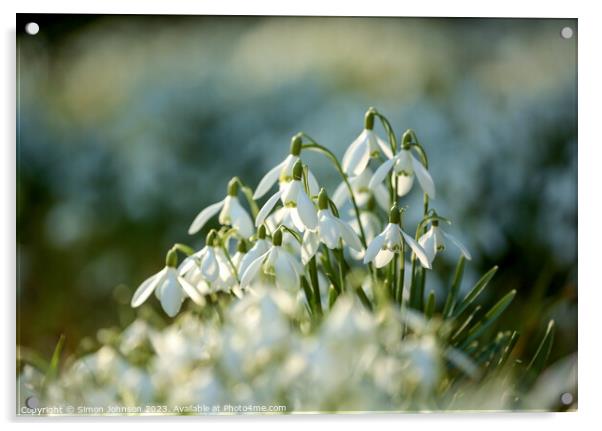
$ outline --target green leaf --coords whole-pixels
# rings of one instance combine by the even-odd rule
[[[555,324],[554,320],[550,320],[547,327],[545,334],[534,356],[531,361],[527,367],[527,371],[537,375],[542,371],[545,365],[550,354],[554,338],[555,330]]]
[[[50,361],[46,375],[46,381],[54,380],[58,374],[58,369],[61,355],[64,345],[65,339],[65,335],[62,333],[56,345],[52,356]]]
[[[428,319],[429,319],[433,316],[435,307],[436,300],[434,291],[430,291],[425,307],[424,313],[427,318]]]
[[[444,318],[450,317],[453,313],[456,304],[456,300],[459,289],[463,276],[465,263],[465,259],[463,255],[461,255],[458,261],[455,272],[454,278],[444,306],[443,313]]]
[[[487,273],[481,277],[474,286],[467,294],[462,301],[454,315],[457,316],[466,310],[476,299],[482,292],[488,284],[498,270],[498,266],[497,265],[490,269]]]
[[[508,359],[517,342],[519,337],[519,333],[517,331],[513,331],[506,345],[502,351],[500,358],[497,363],[497,367],[500,368],[504,366]]]
[[[483,332],[497,320],[510,304],[513,300],[516,294],[516,290],[512,290],[507,294],[492,307],[479,322],[476,323],[469,331],[466,340],[464,340],[463,345],[466,345],[483,333]]]

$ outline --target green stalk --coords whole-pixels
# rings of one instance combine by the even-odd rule
[[[456,300],[459,290],[464,271],[465,259],[461,254],[456,267],[454,278],[450,289],[444,306],[443,313],[444,318],[450,317],[453,314],[456,303]]]
[[[313,286],[314,292],[314,297],[315,307],[318,314],[322,315],[321,297],[318,278],[316,260],[315,256],[310,260],[309,265],[309,271],[311,282]]]

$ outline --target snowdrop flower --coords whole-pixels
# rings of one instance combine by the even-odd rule
[[[375,190],[382,182],[390,171],[394,169],[394,181],[397,181],[397,193],[400,197],[405,195],[411,190],[415,176],[422,189],[431,199],[435,199],[435,185],[427,169],[412,154],[409,146],[409,142],[411,138],[411,131],[406,131],[403,137],[402,147],[399,153],[391,157],[386,161],[376,170],[369,183],[369,188]]]
[[[237,283],[236,277],[224,252],[219,246],[219,241],[216,230],[211,230],[207,236],[205,247],[196,253],[190,256],[184,260],[178,269],[179,274],[203,295],[219,291],[230,291]],[[236,259],[243,259],[240,255]]]
[[[401,252],[404,242],[408,244],[419,260],[423,267],[430,269],[431,265],[427,255],[422,247],[409,235],[404,232],[400,226],[400,213],[396,204],[390,209],[389,222],[383,231],[371,241],[365,253],[363,263],[374,261],[376,267],[379,268],[383,267],[391,261],[395,254]]]
[[[381,220],[370,210],[360,212],[360,217],[366,241],[368,244],[380,233],[382,226]],[[361,235],[361,231],[359,227],[359,223],[355,217],[351,217],[349,224],[357,235]],[[359,260],[363,259],[366,250],[357,251],[350,249],[349,251],[352,258]]]
[[[238,267],[239,275],[240,277],[244,273],[250,264],[252,262],[259,257],[264,254],[269,250],[271,244],[266,238],[266,229],[265,225],[261,225],[258,229],[257,234],[257,240],[253,246],[242,258]]]
[[[276,285],[287,290],[298,290],[300,283],[300,278],[304,273],[303,268],[296,258],[282,247],[282,229],[277,229],[272,236],[272,245],[267,252],[263,254],[250,263],[242,275],[240,285],[242,289],[247,287],[258,278],[261,273],[275,277]]]
[[[260,226],[274,207],[280,198],[285,208],[289,211],[293,221],[298,230],[302,231],[306,228],[311,229],[315,229],[318,223],[316,211],[313,203],[306,193],[303,186],[302,179],[303,166],[301,161],[297,161],[293,169],[293,180],[285,185],[282,189],[275,193],[264,205],[260,210],[255,221],[255,226]]]
[[[387,189],[384,184],[380,183],[376,184],[373,189],[369,188],[369,183],[374,173],[370,168],[366,168],[361,174],[355,177],[350,177],[348,180],[356,200],[357,205],[361,207],[368,203],[374,197],[376,201],[383,210],[387,211],[389,208],[389,195]],[[345,203],[350,200],[350,196],[349,191],[345,182],[341,182],[336,189],[332,199],[335,204],[338,208],[342,208]]]
[[[253,196],[253,199],[258,199],[265,195],[278,180],[281,189],[293,180],[293,167],[300,159],[302,141],[300,136],[296,135],[292,139],[290,150],[290,154],[280,163],[267,172],[260,181]],[[312,172],[308,169],[308,183],[311,196],[318,194],[319,189],[318,183]]]
[[[204,299],[190,283],[177,273],[176,269],[177,261],[177,251],[173,248],[168,251],[166,258],[166,264],[165,268],[147,279],[140,285],[134,294],[131,301],[131,307],[136,308],[143,304],[151,295],[155,291],[163,309],[169,317],[174,317],[179,312],[182,303],[186,296],[189,296],[193,301],[199,305],[204,305]]]
[[[329,208],[328,197],[325,190],[321,189],[318,198],[318,204],[319,208],[318,215],[318,224],[316,230],[305,229],[301,253],[302,262],[305,266],[314,256],[319,248],[320,243],[324,243],[328,248],[332,249],[339,248],[339,240],[344,240],[347,245],[358,252],[362,250],[362,245],[358,237],[350,226],[333,215]]]
[[[379,138],[373,130],[375,113],[370,109],[365,116],[365,124],[364,129],[348,148],[345,153],[342,160],[342,168],[345,174],[351,177],[360,175],[366,169],[371,157],[377,157],[382,151],[389,159],[393,156],[390,148],[383,140]]]
[[[423,248],[431,264],[438,253],[443,251],[445,248],[445,244],[444,239],[447,239],[455,245],[466,259],[471,260],[471,255],[462,243],[457,239],[440,228],[438,220],[433,220],[430,229],[419,238],[418,242]]]
[[[216,214],[219,212],[218,220],[221,225],[230,225],[242,236],[246,238],[250,237],[254,232],[252,220],[247,212],[240,203],[237,196],[239,185],[238,178],[233,178],[228,185],[228,193],[225,199],[209,206],[201,211],[195,218],[188,231],[189,234],[193,234],[201,230],[206,223]]]

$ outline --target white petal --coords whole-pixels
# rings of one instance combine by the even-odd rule
[[[383,233],[381,233],[374,238],[369,245],[364,256],[363,263],[367,263],[373,260],[381,249],[385,241],[385,237]]]
[[[301,251],[301,256],[303,265],[307,265],[307,264],[316,253],[319,247],[320,241],[318,235],[314,231],[306,230],[303,237],[303,241]]]
[[[258,227],[264,222],[266,218],[273,208],[283,192],[278,191],[266,202],[260,210],[255,221],[255,226]]]
[[[231,225],[238,231],[240,235],[246,238],[250,237],[254,232],[252,219],[244,208],[240,204],[237,198],[232,200],[230,209]]]
[[[278,180],[281,171],[284,165],[284,162],[281,162],[265,174],[263,178],[260,181],[257,187],[253,196],[253,199],[258,199],[264,196],[269,190]]]
[[[340,230],[336,220],[327,210],[321,210],[319,220],[319,235],[321,240],[328,248],[333,249],[338,247],[338,243],[340,236]]]
[[[375,172],[370,180],[368,187],[373,190],[375,189],[377,185],[383,182],[386,177],[388,173],[392,168],[394,164],[397,160],[395,157],[394,159],[390,159],[381,164]]]
[[[400,230],[406,243],[407,243],[418,258],[424,268],[431,269],[431,264],[427,255],[423,248],[410,236],[404,232]]]
[[[423,248],[426,254],[431,265],[437,253],[434,235],[434,231],[433,226],[424,234],[420,237],[418,241],[419,245]]]
[[[254,246],[248,251],[241,260],[238,270],[239,272],[239,276],[244,273],[252,261],[254,261],[258,257],[265,253],[269,248],[269,246],[266,239],[258,239]]]
[[[445,238],[452,242],[453,244],[457,246],[466,259],[471,260],[471,255],[464,245],[456,238],[450,234],[442,230],[441,231]]]
[[[218,263],[213,247],[209,247],[204,257],[201,262],[200,269],[204,279],[210,282],[214,282],[218,278],[219,274],[219,267]]]
[[[242,275],[240,285],[241,288],[245,288],[255,279],[260,270],[262,264],[269,251],[258,257],[253,261],[249,264],[247,268]]]
[[[145,280],[137,289],[132,298],[131,303],[131,307],[135,308],[138,307],[148,299],[148,298],[162,281],[164,281],[165,275],[168,268],[163,268],[161,271],[153,275]]]
[[[304,268],[296,257],[296,254],[291,253],[285,250],[286,249],[281,249],[281,253],[283,252],[289,262],[299,277],[304,274]]]
[[[187,280],[182,277],[178,277],[178,281],[184,291],[196,304],[201,306],[205,305],[205,300],[196,288],[190,284]]]
[[[392,259],[394,257],[394,253],[392,251],[384,249],[381,249],[376,256],[374,260],[375,266],[377,268],[381,268],[388,264]]]
[[[380,183],[373,188],[372,191],[377,203],[383,210],[388,211],[391,205],[390,206],[389,194],[387,189],[384,184]]]
[[[361,174],[369,162],[370,156],[370,151],[367,132],[365,129],[348,148],[343,158],[342,165],[343,171],[350,176],[356,176]]]
[[[314,175],[311,170],[308,169],[308,183],[309,189],[311,196],[314,196],[318,194],[320,190],[320,187]]]
[[[394,175],[397,179],[397,193],[399,197],[405,196],[411,189],[413,185],[414,179],[414,175]]]
[[[435,199],[435,186],[433,181],[429,173],[421,163],[417,159],[412,156],[412,162],[415,174],[420,185],[423,190],[431,199]]]
[[[310,229],[314,229],[317,227],[318,221],[314,205],[307,195],[304,190],[300,190],[297,196],[297,206],[298,214],[301,219],[306,227]]]
[[[391,148],[389,144],[384,141],[379,137],[375,134],[378,146],[379,146],[381,150],[387,158],[391,159],[393,156]]]
[[[276,278],[276,282],[279,287],[289,290],[293,290],[298,287],[299,278],[295,269],[287,257],[284,253],[278,253],[275,260],[274,265],[275,274]]]
[[[332,200],[336,206],[340,209],[349,197],[349,192],[346,183],[342,181],[336,189],[332,197]]]
[[[207,207],[200,212],[196,217],[192,223],[188,231],[189,234],[194,234],[201,230],[204,225],[206,224],[209,219],[219,212],[222,207],[224,203],[225,199]]]
[[[285,218],[286,222],[285,226],[300,232],[304,232],[306,228],[304,224],[299,215],[297,208],[286,208],[286,216]]]
[[[350,226],[346,223],[338,219],[337,220],[338,224],[340,233],[343,239],[348,246],[353,249],[357,251],[362,251],[363,247],[360,240],[358,236]]]
[[[218,216],[218,220],[221,225],[227,225],[231,224],[231,207],[233,202],[237,201],[237,198],[229,195],[224,199],[222,208]]]
[[[177,274],[174,268],[168,268],[167,278],[161,292],[161,304],[163,309],[170,317],[174,317],[180,310],[183,298],[183,291],[178,281]]]

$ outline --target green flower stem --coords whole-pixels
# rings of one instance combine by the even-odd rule
[[[403,300],[403,293],[405,274],[405,246],[406,245],[402,244],[402,248],[398,258],[400,259],[399,266],[399,274],[397,282],[396,293],[395,297],[399,305],[401,305]]]
[[[315,140],[305,133],[301,132],[301,135],[310,141],[310,144],[303,144],[302,148],[320,152],[329,158],[346,185],[349,192],[351,201],[354,208],[356,219],[357,220],[360,232],[360,239],[364,248],[367,248],[367,243],[364,229],[361,220],[359,207],[358,207],[354,193],[346,175],[343,171],[339,162],[335,155],[329,150],[316,142]],[[372,262],[367,265],[373,279],[375,278]]]
[[[310,261],[308,267],[311,283],[313,286],[313,292],[315,309],[318,315],[322,315],[321,296],[317,271],[316,259],[314,255]]]
[[[222,243],[221,247],[231,268],[232,272],[235,276],[236,279],[239,284],[240,282],[238,272],[236,267],[231,259],[230,255],[224,243],[223,245]]]
[[[192,256],[190,255],[194,254],[194,249],[191,247],[187,245],[181,243],[177,243],[173,245],[172,249],[175,250],[179,251],[187,255],[188,256]]]
[[[453,314],[455,307],[459,290],[463,275],[465,262],[465,258],[461,254],[456,267],[454,278],[445,303],[444,308],[442,313],[444,318],[448,318]]]
[[[315,302],[313,298],[313,294],[308,282],[305,276],[301,276],[301,285],[303,290],[305,294],[309,309],[311,314],[315,314]]]
[[[374,110],[374,114],[378,117],[386,131],[388,135],[389,142],[393,155],[397,154],[396,153],[396,144],[397,140],[393,129],[390,123],[386,117],[378,112],[379,111]]]
[[[338,261],[339,279],[341,290],[344,288],[345,284],[344,279],[345,281],[345,264],[342,245],[341,246],[341,247],[333,251],[333,253]]]
[[[332,263],[328,249],[323,245],[322,258],[322,262],[325,273],[327,277],[334,286],[338,293],[341,294],[343,286],[340,284],[340,280],[336,276]]]
[[[256,218],[259,211],[257,204],[253,198],[253,192],[251,188],[247,186],[237,177],[236,180],[247,201],[251,210],[253,218],[254,219]]]

